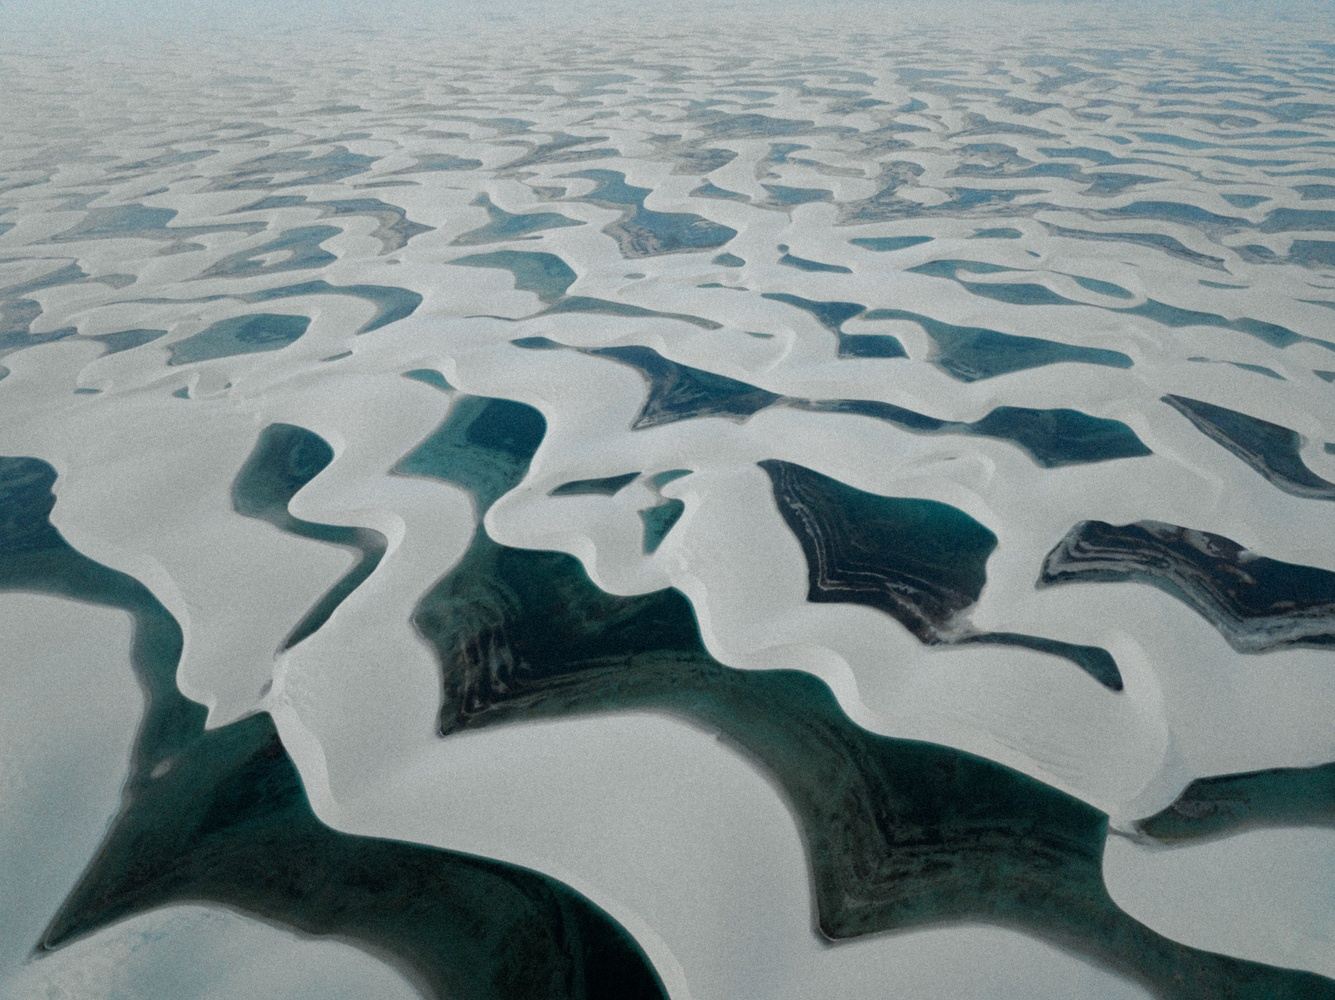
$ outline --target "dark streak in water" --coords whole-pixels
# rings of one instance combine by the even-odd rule
[[[1020,447],[1040,466],[1045,468],[1144,456],[1151,453],[1130,428],[1119,421],[1091,416],[1075,410],[1065,409],[1046,410],[1007,406],[997,407],[975,423],[941,420],[887,402],[864,400],[804,400],[787,398],[784,405],[807,411],[852,414],[885,421],[918,433],[953,433],[999,438]]]
[[[569,176],[594,181],[595,189],[581,199],[617,209],[622,213],[619,219],[605,227],[603,231],[615,239],[624,258],[635,258],[672,253],[716,249],[729,241],[738,234],[734,229],[711,221],[694,213],[662,212],[645,207],[644,202],[651,190],[627,184],[622,173],[610,170],[585,170]]]
[[[848,334],[843,329],[843,324],[865,312],[865,306],[851,302],[810,300],[793,294],[766,292],[760,297],[789,305],[808,313],[836,337],[838,357],[906,358],[903,346],[897,338],[886,334]]]
[[[940,642],[959,614],[978,600],[986,580],[985,563],[998,542],[994,533],[962,511],[946,504],[924,499],[880,496],[862,491],[798,465],[769,459],[760,463],[771,479],[779,511],[804,548],[808,574],[808,600],[815,602],[851,602],[874,607],[892,616],[924,643]]]
[[[902,320],[916,323],[930,336],[937,346],[936,364],[953,377],[965,383],[1055,363],[1084,363],[1119,368],[1131,368],[1132,358],[1118,351],[1070,345],[1039,338],[1009,334],[987,328],[956,326],[925,315],[898,309],[874,309],[863,315],[866,320]]]
[[[133,349],[156,340],[165,335],[167,331],[158,329],[131,329],[101,335],[91,336],[87,339],[98,341],[104,345],[104,355],[114,354]]]
[[[638,318],[663,318],[684,322],[702,329],[712,330],[721,329],[721,324],[696,315],[659,311],[622,302],[585,296],[564,296],[560,300],[536,315],[540,316],[562,313],[585,313]]]
[[[335,285],[321,279],[311,281],[278,287],[238,296],[241,300],[254,303],[271,301],[282,298],[323,294],[353,296],[370,302],[376,307],[373,316],[354,332],[359,335],[371,332],[411,315],[424,300],[419,293],[395,286],[369,284]]]
[[[443,392],[450,392],[452,388],[444,375],[434,369],[424,368],[411,370],[404,373],[405,377],[433,387]]]
[[[586,353],[619,361],[638,369],[649,383],[648,395],[632,425],[634,429],[651,427],[700,416],[721,416],[736,420],[742,420],[780,400],[780,396],[749,384],[707,371],[672,362],[646,347],[627,346],[591,350]]]
[[[372,198],[309,200],[303,195],[269,196],[234,211],[238,212],[265,211],[293,207],[308,207],[318,209],[320,218],[360,215],[374,219],[378,227],[370,234],[381,243],[381,254],[400,250],[412,237],[431,231],[433,227],[422,225],[407,218],[406,212],[402,207]]]
[[[1223,407],[1178,395],[1165,395],[1161,399],[1188,418],[1196,428],[1237,457],[1284,492],[1310,499],[1335,500],[1335,485],[1312,473],[1300,457],[1301,435],[1289,428]]]
[[[1005,406],[998,407],[974,423],[938,419],[890,403],[867,400],[813,400],[782,396],[744,382],[668,360],[645,346],[627,346],[583,351],[588,354],[612,359],[637,369],[648,383],[648,395],[632,425],[633,430],[700,416],[723,416],[739,422],[768,407],[780,405],[803,411],[858,415],[887,422],[917,433],[948,433],[999,438],[1020,447],[1042,468],[1144,456],[1151,453],[1130,428],[1121,422],[1068,409],[1045,410]],[[554,343],[543,338],[522,338],[511,343],[533,349],[551,349]]]
[[[975,631],[962,616],[979,598],[986,581],[986,563],[998,543],[994,533],[961,510],[938,501],[871,494],[799,465],[768,459],[759,463],[770,477],[779,511],[803,548],[808,570],[808,600],[817,603],[857,603],[886,612],[925,644],[980,643],[1022,647],[1066,659],[1111,690],[1122,690],[1121,675],[1112,656],[1100,648],[1009,632]]]
[[[512,239],[529,238],[535,233],[543,230],[583,225],[583,222],[552,212],[510,213],[496,206],[487,195],[482,194],[472,203],[484,208],[491,220],[479,228],[463,233],[453,241],[457,245],[471,245],[501,242]]]
[[[311,269],[334,263],[337,258],[321,246],[324,242],[342,234],[342,230],[331,226],[299,226],[284,231],[281,236],[255,247],[225,256],[209,266],[201,273],[200,278],[245,278],[293,270]],[[266,262],[263,258],[280,255],[280,259]]]
[[[851,274],[853,270],[843,265],[825,263],[797,256],[788,251],[786,247],[780,246],[781,256],[778,261],[779,265],[789,266],[803,271],[828,273]]]
[[[281,314],[255,314],[224,319],[214,323],[197,333],[169,345],[169,365],[180,365],[246,354],[279,350],[299,339],[305,333],[310,321],[307,317]]]
[[[378,157],[352,152],[341,146],[335,146],[327,152],[315,156],[307,149],[289,149],[268,153],[241,164],[212,182],[208,190],[220,191],[231,190],[266,189],[334,183],[366,172]],[[276,179],[281,176],[286,178],[281,181]]]
[[[1101,521],[1084,521],[1074,526],[1044,559],[1040,585],[1087,581],[1137,581],[1151,584],[1182,601],[1207,620],[1240,652],[1251,653],[1286,647],[1327,647],[1335,645],[1335,573],[1315,567],[1278,561],[1261,556],[1222,536],[1156,521],[1142,521],[1118,527]]]
[[[638,512],[643,524],[643,549],[646,555],[654,553],[685,511],[685,504],[681,499],[669,498],[654,506],[643,509]]]
[[[354,332],[358,335],[368,333],[411,315],[424,300],[419,293],[396,286],[369,284],[335,285],[320,278],[303,282],[272,287],[249,293],[204,296],[198,299],[186,300],[155,297],[140,299],[134,301],[152,304],[233,300],[251,304],[265,303],[282,299],[305,296],[332,295],[352,296],[369,302],[376,308],[371,318]]]
[[[576,274],[560,257],[546,252],[496,251],[488,253],[468,255],[449,262],[454,265],[507,269],[515,278],[515,289],[534,292],[543,302],[550,303],[560,299],[576,279]]]
[[[1335,826],[1335,762],[1308,768],[1281,768],[1206,778],[1193,781],[1172,805],[1135,825],[1141,833],[1160,841],[1177,842],[1223,836],[1257,828],[1281,826]]]
[[[548,492],[550,496],[593,495],[612,496],[639,477],[638,470],[627,473],[606,477],[576,480],[563,483]]]
[[[288,533],[359,552],[358,562],[320,598],[286,638],[281,649],[290,649],[321,628],[341,603],[375,570],[388,545],[382,533],[370,529],[324,524],[300,519],[287,510],[293,497],[332,462],[335,453],[325,440],[310,431],[292,424],[276,423],[264,428],[251,454],[233,482],[232,495],[233,508],[244,516],[263,520]]]
[[[889,236],[885,237],[875,237],[855,238],[848,241],[854,245],[875,252],[891,252],[930,242],[933,237],[923,236]]]

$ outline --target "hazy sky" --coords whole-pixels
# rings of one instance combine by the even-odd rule
[[[379,0],[117,0],[0,0],[0,22],[15,24],[76,26],[110,22],[143,29],[156,25],[198,23],[243,26],[248,22],[319,21],[334,18],[383,20],[448,19],[465,15],[513,13],[553,20],[612,9],[633,11],[644,8],[643,0]],[[850,3],[861,8],[881,8],[888,14],[916,8],[929,12],[951,7],[961,12],[989,7],[1031,6],[1089,7],[1113,22],[1133,16],[1132,11],[1157,10],[1180,13],[1185,7],[1244,17],[1265,17],[1280,13],[1325,20],[1335,5],[1326,0],[1127,0],[1113,5],[1103,0],[1010,0],[1004,3],[970,0],[829,0],[799,0],[710,0],[697,3],[679,0],[671,8],[685,12],[752,8],[756,10],[797,8],[811,14]]]

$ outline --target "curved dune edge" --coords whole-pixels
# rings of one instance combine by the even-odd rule
[[[27,907],[6,907],[0,957],[0,989],[10,996],[28,996],[55,990],[71,1000],[92,1000],[110,990],[143,999],[192,987],[207,968],[217,995],[239,998],[264,987],[276,963],[289,969],[291,984],[319,992],[319,976],[355,995],[360,987],[384,997],[418,997],[418,991],[388,966],[356,949],[330,941],[315,945],[288,932],[214,908],[167,908],[115,926],[62,954],[34,964],[24,962],[49,913],[59,906],[78,870],[96,850],[109,814],[115,810],[144,696],[129,665],[130,617],[120,610],[95,607],[60,597],[9,592],[0,595],[0,626],[9,666],[4,675],[5,703],[15,715],[5,719],[3,794],[7,805],[0,851],[0,868],[19,875]],[[254,962],[257,951],[267,953],[272,961]]]
[[[118,808],[92,859],[39,935],[33,955],[50,952],[130,915],[174,903],[210,900],[310,934],[349,940],[401,967],[431,995],[488,993],[500,996],[663,996],[661,984],[632,938],[587,900],[537,873],[483,859],[391,840],[351,837],[319,823],[269,716],[262,714],[207,731],[203,710],[177,693],[173,676],[184,646],[180,627],[143,585],[78,553],[49,521],[55,470],[38,459],[0,458],[0,486],[9,516],[3,526],[0,587],[66,595],[131,613],[134,625],[130,662],[146,701]],[[527,960],[516,966],[510,954],[521,947]]]
[[[1333,937],[1328,920],[1329,894],[1322,879],[1311,876],[1335,866],[1335,833],[1323,828],[1295,827],[1245,831],[1223,839],[1169,849],[1123,837],[1110,837],[1104,859],[1105,880],[1115,901],[1131,915],[1175,940],[1198,947],[1335,976],[1335,961],[1331,960]],[[1218,877],[1221,870],[1231,874],[1226,883]]]
[[[280,676],[279,697],[286,698],[287,694],[292,688],[290,680],[291,677],[289,672],[294,664],[294,661],[299,662],[302,649],[299,648],[287,654],[286,660],[287,664],[287,668]],[[328,633],[317,633],[310,638],[313,643],[321,637],[326,637],[328,641],[335,642],[339,640],[338,629],[334,628]],[[328,759],[327,754],[329,745],[338,743],[338,738],[332,736],[329,740],[324,741],[323,748],[323,752],[326,753],[326,763]],[[548,870],[556,870],[561,873],[561,865],[555,864],[550,864],[544,859],[542,867]],[[299,513],[314,515],[318,514],[323,518],[323,514],[319,510],[301,509]],[[367,596],[360,591],[354,591],[354,595],[350,599],[350,604],[360,597],[364,598]],[[383,804],[377,804],[374,813],[379,814],[383,812]],[[349,690],[343,690],[339,693],[344,697],[356,693]],[[343,728],[347,728],[347,718],[345,715],[340,722],[343,726]],[[340,821],[337,825],[343,825],[347,818],[342,818],[342,810],[340,810]],[[465,504],[465,510],[460,512],[466,516],[467,506],[466,498],[461,498]],[[645,937],[651,941],[654,936],[645,934],[640,938],[645,941]],[[385,828],[380,828],[375,832],[383,833],[388,831]],[[467,521],[471,521],[471,518],[460,518],[467,526]],[[662,957],[658,955],[659,963],[666,964]],[[331,619],[330,625],[335,627],[335,619]],[[579,879],[572,879],[575,885],[579,884]],[[364,757],[364,754],[360,753],[355,755],[359,757]],[[381,756],[380,761],[386,760],[386,756]],[[634,929],[634,924],[631,920],[630,926]],[[331,466],[331,470],[335,468],[338,463],[335,463],[335,466]],[[455,372],[455,378],[459,378],[457,372]],[[60,510],[60,505],[57,505],[57,510]],[[350,624],[355,630],[355,625]],[[345,617],[342,621],[348,621]],[[383,729],[380,735],[383,736]],[[313,651],[316,646],[312,646]],[[593,780],[590,775],[589,780]],[[64,502],[64,498],[60,502]],[[602,757],[601,753],[598,757]],[[670,484],[667,488],[670,489]],[[321,668],[324,669],[324,664]],[[366,705],[366,702],[361,703]],[[392,705],[389,709],[392,710]],[[686,482],[685,480],[680,482]]]

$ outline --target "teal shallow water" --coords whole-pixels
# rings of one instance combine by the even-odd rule
[[[1335,485],[1312,472],[1301,458],[1302,436],[1292,429],[1218,405],[1178,395],[1166,395],[1163,401],[1184,415],[1204,435],[1218,444],[1281,490],[1299,497],[1323,500],[1335,500]]]
[[[288,513],[288,505],[297,492],[328,466],[334,456],[332,448],[321,438],[309,431],[290,424],[271,424],[262,431],[253,451],[233,482],[232,501],[235,510],[242,515],[266,521],[283,531],[316,541],[343,547],[359,553],[358,563],[335,583],[294,627],[284,642],[283,649],[292,648],[320,628],[346,598],[375,570],[386,550],[386,539],[378,531],[317,523],[298,518]]]
[[[643,524],[643,549],[646,554],[654,554],[685,511],[685,503],[678,499],[670,498],[657,505],[638,511]]]
[[[483,195],[475,202],[485,209],[489,218],[489,222],[456,238],[454,242],[460,245],[472,245],[502,242],[509,239],[525,238],[545,230],[582,225],[579,221],[555,212],[532,212],[510,213],[495,205],[487,196]]]
[[[639,477],[639,471],[634,471],[623,474],[606,477],[576,480],[563,483],[552,489],[548,495],[555,496],[586,495],[614,495]]]
[[[60,44],[24,57],[22,33],[0,58],[7,99],[25,123],[0,161],[0,424],[14,449],[66,467],[71,519],[119,449],[152,439],[143,459],[168,472],[200,426],[243,428],[200,510],[342,562],[275,636],[274,663],[234,664],[237,670],[285,669],[286,649],[369,609],[366,628],[412,618],[437,658],[443,755],[458,732],[603,711],[657,710],[716,736],[777,789],[800,830],[816,932],[836,939],[981,920],[1020,928],[1173,998],[1326,997],[1330,982],[1180,948],[1119,912],[1100,881],[1106,819],[1085,803],[975,756],[860,730],[840,706],[920,668],[953,689],[978,741],[1122,815],[1134,809],[1101,768],[1151,768],[1186,791],[1131,835],[1179,846],[1256,827],[1331,825],[1330,765],[1211,775],[1209,769],[1319,759],[1328,748],[1312,696],[1293,709],[1290,687],[1318,693],[1334,601],[1322,512],[1332,493],[1330,281],[1335,259],[1335,136],[1322,89],[1334,51],[1313,12],[1278,21],[1239,9],[1225,22],[1162,10],[1093,24],[1050,8],[1039,31],[1005,45],[973,9],[955,30],[896,18],[893,43],[837,15],[801,30],[769,16],[717,33],[668,9],[537,21],[494,11],[435,40],[426,21],[401,40],[342,23],[339,45],[257,35],[229,54],[201,43],[148,64],[61,56]],[[337,835],[314,822],[292,764],[263,715],[210,732],[170,682],[181,634],[144,587],[73,554],[47,518],[49,467],[0,464],[0,580],[127,609],[158,692],[106,850],[51,928],[53,946],[128,911],[201,896],[296,928],[353,937],[436,992],[465,998],[662,995],[633,941],[558,882],[458,855]],[[798,672],[731,670],[711,658],[683,593],[603,594],[572,555],[498,545],[481,518],[538,455],[537,475],[503,521],[508,541],[564,537],[562,517],[596,518],[599,552],[692,593],[722,573],[745,595],[808,580],[802,622],[863,620],[932,645],[972,644],[968,655],[913,653],[911,665],[859,654],[839,695]],[[330,468],[344,442],[366,469],[345,512],[329,488],[330,520],[392,525],[402,483],[381,492],[385,470],[457,486],[475,498],[471,542],[396,606],[376,607],[398,556],[375,531],[296,518],[291,505]],[[801,969],[763,951],[774,913],[708,938],[712,903],[652,924],[696,994],[745,967],[739,998],[822,996],[814,967],[885,963],[849,988],[908,994],[890,937]],[[776,555],[706,545],[729,476],[752,483],[799,579],[767,580]],[[229,614],[227,580],[263,595],[279,576],[205,552],[221,573],[186,595],[212,617]],[[1296,905],[1257,953],[1318,967],[1309,912]],[[1225,761],[1207,723],[1255,709],[1288,724],[1280,739],[1235,740]],[[1099,745],[1071,745],[1070,695],[1091,714],[1130,712],[1170,748],[1094,722]],[[376,452],[381,426],[405,427],[433,409],[446,421],[415,448]],[[720,648],[763,668],[765,636],[713,620]],[[1115,581],[1182,625],[1168,640],[1100,584]],[[1029,687],[1027,721],[979,692],[1019,669]],[[997,994],[998,972],[958,953],[945,971]],[[1213,933],[1189,899],[1178,904],[1174,936]],[[792,636],[797,664],[827,656],[816,634]],[[457,491],[441,488],[442,516],[468,518]],[[1198,677],[1211,696],[1183,704],[1182,677]],[[542,405],[463,397],[450,383]],[[511,847],[547,857],[540,830]],[[1051,995],[1096,993],[1074,976]],[[309,404],[328,440],[299,425]],[[562,439],[538,453],[548,420]],[[158,558],[157,540],[123,565]]]
[[[1039,583],[1046,585],[1083,581],[1134,581],[1148,583],[1186,603],[1214,625],[1239,652],[1257,652],[1288,646],[1330,647],[1335,644],[1335,573],[1319,567],[1275,560],[1251,551],[1221,535],[1151,520],[1118,526],[1099,521],[1085,521],[1076,525],[1046,556]]]
[[[1091,416],[1076,410],[999,406],[980,420],[970,423],[944,420],[884,402],[865,400],[814,400],[785,397],[733,378],[674,362],[643,346],[599,348],[584,353],[617,361],[638,370],[647,382],[648,392],[631,428],[641,429],[704,416],[719,416],[738,421],[775,405],[807,412],[857,415],[886,422],[919,433],[935,433],[998,438],[1022,448],[1037,465],[1046,468],[1141,457],[1152,453],[1129,427],[1119,421]],[[527,350],[559,350],[562,346],[546,338],[518,338],[510,343]],[[861,307],[843,303],[820,303],[814,305],[847,307],[851,316]],[[852,341],[874,339],[874,335],[858,334],[847,337]]]
[[[1159,841],[1174,843],[1229,835],[1253,828],[1297,825],[1335,827],[1335,763],[1307,768],[1284,768],[1207,778],[1194,781],[1171,806],[1136,824],[1141,832]]]
[[[475,267],[500,268],[510,271],[515,280],[515,287],[520,290],[534,292],[544,302],[554,302],[562,297],[576,278],[574,270],[556,255],[543,252],[496,251],[489,253],[469,255],[452,260],[452,264]]]
[[[307,317],[281,314],[254,314],[226,319],[210,325],[200,332],[171,344],[168,365],[181,365],[247,354],[279,350],[294,342],[305,333],[310,321]]]
[[[829,937],[840,938],[955,919],[1001,921],[1047,936],[1175,996],[1291,997],[1329,995],[1334,985],[1309,974],[1280,970],[1189,949],[1158,936],[1114,907],[1102,885],[1100,863],[1107,819],[1090,807],[998,765],[944,747],[871,735],[849,722],[824,684],[806,673],[726,669],[711,659],[701,645],[689,603],[671,589],[624,599],[594,589],[578,562],[566,554],[500,547],[479,529],[462,561],[421,599],[413,621],[435,649],[442,672],[441,734],[563,714],[647,708],[679,714],[720,733],[775,781],[799,820],[813,872],[818,926]],[[481,505],[521,479],[541,438],[541,417],[521,403],[464,399],[437,432],[400,467],[473,490]],[[968,593],[981,584],[979,569],[965,567],[958,583]],[[934,568],[956,564],[928,549],[924,554]],[[496,441],[488,462],[481,461],[486,440]],[[977,535],[986,550],[990,532]]]
[[[179,695],[173,679],[183,640],[176,622],[140,583],[77,554],[50,523],[54,470],[33,458],[0,458],[0,500],[7,515],[0,527],[0,589],[51,593],[126,610],[134,617],[133,665],[148,698],[121,806],[96,856],[37,944],[39,955],[133,913],[181,901],[205,901],[236,908],[304,933],[348,939],[398,963],[431,997],[481,996],[527,1000],[535,996],[613,1000],[667,995],[638,946],[606,914],[558,882],[513,866],[411,844],[341,834],[318,822],[268,715],[259,714],[213,730],[203,730],[205,708]],[[290,479],[276,471],[247,492],[256,510],[273,510],[322,457],[311,439],[281,428],[269,440],[293,439],[306,451],[279,449]]]
[[[647,208],[644,203],[651,189],[626,184],[623,174],[610,170],[585,170],[570,176],[594,181],[594,189],[582,198],[591,202],[621,209],[621,218],[603,229],[616,240],[623,256],[629,258],[647,257],[670,253],[717,249],[737,235],[736,230],[693,213],[663,212]]]
[[[808,600],[815,603],[858,603],[889,613],[925,644],[957,643],[1017,646],[1068,660],[1112,691],[1120,691],[1124,685],[1115,661],[1105,649],[1019,633],[976,630],[964,624],[963,614],[980,598],[986,579],[986,565],[997,546],[997,537],[991,530],[957,508],[935,501],[910,497],[888,497],[863,491],[798,465],[769,459],[760,463],[770,477],[780,513],[801,544],[807,564]]]
[[[1124,368],[1132,367],[1132,359],[1119,351],[1075,346],[1044,339],[1005,333],[987,328],[956,326],[925,315],[897,309],[874,309],[863,315],[866,320],[902,320],[916,323],[934,340],[938,351],[935,361],[946,372],[961,381],[970,382],[1046,365],[1062,363],[1082,363]]]

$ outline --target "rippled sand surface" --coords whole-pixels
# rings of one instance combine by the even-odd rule
[[[1028,4],[963,11],[850,4],[816,13],[776,3],[678,11],[580,6],[381,16],[133,31],[49,25],[0,40],[0,708],[0,993],[26,998],[323,996],[519,998],[1306,998],[1335,996],[1335,739],[1335,17],[1318,7],[1126,9]]]

